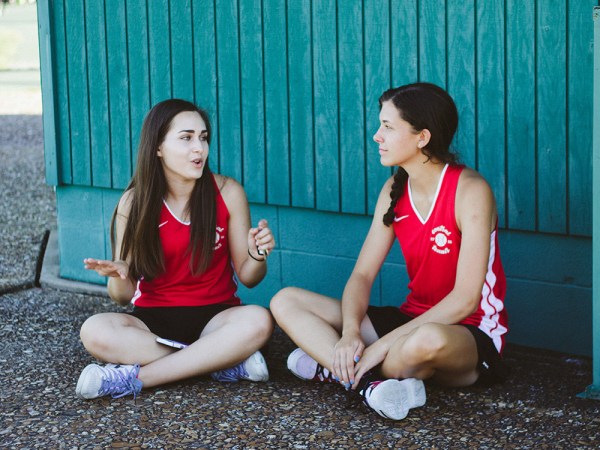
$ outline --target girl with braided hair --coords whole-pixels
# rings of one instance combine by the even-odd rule
[[[453,99],[440,87],[427,83],[416,83],[388,90],[380,98],[380,126],[373,139],[378,144],[381,165],[398,167],[397,173],[384,184],[377,202],[372,223],[353,271],[345,287],[341,301],[297,288],[285,288],[271,300],[271,310],[277,322],[299,347],[288,358],[288,368],[299,378],[341,383],[347,390],[360,394],[364,403],[383,417],[399,420],[405,417],[410,409],[424,405],[426,397],[423,379],[452,387],[467,386],[478,382],[496,382],[506,378],[506,368],[501,357],[507,330],[507,319],[504,303],[506,281],[498,249],[497,214],[494,196],[487,182],[475,171],[457,163],[457,156],[449,150],[458,122],[458,114]],[[369,297],[373,283],[396,238],[401,246],[409,278],[409,293],[400,307],[378,307],[369,305]]]

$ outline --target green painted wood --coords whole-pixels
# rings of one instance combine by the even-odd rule
[[[512,228],[532,231],[536,229],[536,156],[535,113],[536,106],[535,85],[536,74],[535,67],[535,10],[531,8],[523,8],[520,0],[508,0],[506,4],[507,29],[506,44],[507,68],[506,73],[507,167],[507,200],[508,226]]]
[[[216,39],[218,47],[217,58],[218,100],[218,117],[220,140],[219,154],[220,158],[219,172],[232,177],[242,182],[242,153],[241,112],[239,34],[239,16],[237,0],[225,0],[218,3],[216,11]]]
[[[66,32],[65,9],[63,0],[47,1],[46,2],[51,15],[50,42],[52,46],[51,50],[53,55],[53,66],[47,73],[44,65],[40,67],[42,78],[52,77],[54,88],[53,106],[56,112],[54,130],[56,141],[58,176],[57,184],[61,183],[72,184],[71,151],[69,109],[69,94]],[[51,110],[47,98],[43,98],[44,106],[43,110],[44,116]],[[40,2],[37,7],[40,8]]]
[[[50,11],[50,5],[46,2],[41,2],[37,4],[39,35],[40,70],[44,72],[47,76],[41,79],[41,92],[44,104],[50,105],[45,111],[43,118],[43,128],[47,130],[54,130],[57,124],[57,116],[56,106],[54,103],[55,92],[53,68],[54,67],[53,46],[51,41],[53,33],[52,30],[53,26]],[[57,186],[59,178],[59,169],[58,164],[59,156],[57,150],[57,137],[52,133],[46,133],[44,136],[44,148],[45,170],[46,183]]]
[[[372,214],[380,191],[387,178],[391,175],[391,169],[381,166],[377,146],[372,139],[379,126],[379,108],[378,99],[383,92],[391,87],[391,70],[390,53],[391,49],[390,36],[390,19],[389,15],[390,5],[387,0],[365,0],[363,9],[364,21],[365,63],[365,87],[366,147],[367,191],[367,212]]]
[[[598,399],[600,392],[600,194],[600,149],[600,7],[596,7],[593,14],[594,24],[593,91],[593,151],[592,155],[593,173],[593,191],[595,195],[593,199],[593,236],[592,243],[593,265],[592,314],[593,332],[592,336],[593,356],[593,385],[587,391],[596,394]]]
[[[320,210],[335,211],[340,211],[340,136],[338,76],[338,61],[336,37],[338,32],[338,27],[336,13],[336,5],[332,2],[314,2],[313,7],[313,36],[314,118],[316,205]]]
[[[149,58],[149,69],[151,100],[152,106],[166,99],[172,98],[172,73],[170,27],[169,0],[153,0],[146,3],[147,7],[148,21],[147,25]]]
[[[566,11],[565,2],[561,0],[539,0],[537,4],[537,36],[538,48],[536,54],[537,76],[537,116],[538,120],[537,137],[537,150],[538,192],[537,213],[539,226],[541,230],[559,233],[566,233],[567,200],[565,187],[568,186],[566,156],[566,84]]]
[[[453,150],[458,152],[461,162],[473,168],[476,164],[476,99],[474,95],[476,83],[476,69],[475,62],[476,46],[475,19],[472,2],[454,2],[447,13],[447,89],[454,99],[457,106],[459,117],[459,125],[453,143]]]
[[[128,76],[126,80],[129,87],[129,101],[131,144],[130,153],[131,166],[135,167],[137,159],[137,150],[139,143],[139,138],[144,118],[150,108],[150,75],[148,37],[148,14],[145,0],[128,0],[125,4],[126,9],[127,33]],[[122,158],[127,159],[126,154]]]
[[[107,55],[111,55],[107,59],[109,118],[109,144],[111,164],[111,186],[118,189],[125,189],[132,173],[131,158],[131,137],[129,100],[128,65],[127,28],[126,3],[119,0],[105,0],[105,9],[110,12],[106,19]]]
[[[590,235],[592,231],[592,210],[589,206],[592,202],[592,166],[590,162],[590,153],[588,149],[592,148],[592,133],[593,123],[592,115],[588,112],[593,109],[593,99],[589,94],[593,89],[593,76],[580,76],[576,74],[587,74],[593,72],[593,30],[590,26],[590,12],[599,2],[592,0],[569,2],[567,30],[568,30],[568,65],[567,69],[568,77],[567,123],[568,167],[568,227],[570,234],[583,235]]]
[[[170,37],[171,43],[170,52],[171,56],[172,84],[172,93],[173,97],[193,101],[194,97],[194,78],[193,47],[195,43],[192,25],[191,0],[177,0],[169,2]]]
[[[391,42],[394,44],[390,46],[391,58],[391,72],[392,86],[399,86],[417,81],[419,72],[419,12],[418,8],[419,2],[416,0],[391,0],[390,5],[390,14]]]
[[[291,206],[310,208],[315,208],[315,175],[314,164],[315,154],[313,123],[313,77],[311,13],[311,1],[303,0],[288,3],[288,56],[288,67],[298,67],[302,70],[290,70],[288,74],[289,96],[289,123],[290,133],[289,142],[291,189]]]
[[[239,5],[240,11],[240,64],[243,69],[241,73],[242,146],[243,166],[243,180],[249,201],[256,202],[266,202],[266,165],[264,101],[264,80],[263,59],[262,8],[260,0],[242,0]]]
[[[505,179],[506,167],[505,144],[505,119],[504,112],[505,78],[504,25],[503,2],[498,0],[491,0],[484,3],[477,2],[477,75],[476,96],[477,112],[476,137],[478,146],[476,167],[489,183],[495,195],[497,205],[499,226],[504,227],[506,223],[505,210]]]
[[[56,151],[54,183],[124,188],[135,165],[141,122],[153,103],[172,96],[191,98],[209,111],[212,121],[211,167],[243,182],[252,201],[361,214],[372,212],[381,186],[392,171],[381,166],[372,137],[378,126],[378,98],[385,89],[421,79],[445,85],[456,100],[461,120],[454,145],[464,163],[479,169],[488,180],[497,198],[501,226],[521,230],[587,236],[591,235],[590,139],[591,28],[585,24],[594,1],[566,2],[546,0],[525,3],[515,0],[466,1],[402,0],[366,0],[362,2],[337,2],[240,0],[122,1],[42,0],[48,7],[53,68],[43,70],[52,85],[52,108],[46,106],[47,116],[54,110]],[[557,208],[545,207],[552,200]]]
[[[211,120],[212,133],[209,158],[210,166],[213,171],[218,171],[219,163],[219,134],[217,90],[217,48],[215,38],[216,34],[215,29],[216,24],[214,4],[214,0],[193,0],[192,7],[192,16],[194,43],[194,96],[196,103],[208,112]]]
[[[447,56],[446,49],[446,1],[434,0],[420,0],[418,4],[419,10],[419,25],[418,29],[419,47],[419,79],[445,87],[447,78],[446,67],[446,60]]]
[[[70,141],[68,149],[71,153],[72,184],[88,186],[92,184],[91,170],[89,105],[88,78],[86,43],[85,35],[86,31],[84,4],[83,0],[71,0],[65,2],[65,26],[67,49],[66,61],[67,67],[69,107]]]
[[[264,5],[263,12],[265,96],[265,126],[267,177],[267,200],[269,204],[290,205],[290,174],[289,139],[290,135],[288,113],[289,108],[288,85],[288,61],[286,44],[287,38],[287,18],[285,2],[271,2]]]
[[[341,210],[347,212],[365,214],[366,201],[365,148],[360,144],[365,142],[364,89],[362,30],[362,6],[360,2],[343,2],[338,5],[338,24],[340,32],[338,45],[339,55],[339,147],[341,190]],[[370,142],[367,148],[373,148]]]
[[[111,187],[111,153],[109,119],[109,101],[108,80],[105,6],[104,1],[86,1],[85,6],[85,16],[91,20],[86,20],[86,44],[89,90],[89,103],[91,160],[92,180],[92,185],[99,187]]]

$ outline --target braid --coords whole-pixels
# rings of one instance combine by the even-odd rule
[[[403,193],[408,179],[408,174],[402,167],[398,167],[397,171],[394,175],[394,181],[391,188],[390,197],[391,198],[390,205],[388,210],[383,217],[383,223],[389,227],[393,223],[394,219],[394,210],[397,202]]]

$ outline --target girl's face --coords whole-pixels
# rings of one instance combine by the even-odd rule
[[[200,115],[193,111],[185,111],[176,115],[170,123],[170,127],[158,149],[157,154],[161,161],[167,182],[186,182],[198,180],[202,175],[209,152],[207,127]]]
[[[416,132],[410,124],[401,118],[395,105],[391,101],[387,101],[382,104],[379,116],[380,124],[379,128],[373,137],[374,141],[379,144],[380,163],[384,166],[403,166],[408,162],[422,155],[421,148],[424,146],[422,132]]]

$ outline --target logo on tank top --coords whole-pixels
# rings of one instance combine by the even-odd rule
[[[223,232],[225,229],[217,226],[216,229],[215,236],[215,245],[214,249],[215,251],[221,248],[223,244],[221,241],[223,241],[225,237]]]
[[[450,248],[449,248],[453,241],[450,238],[452,233],[446,229],[446,227],[442,225],[433,228],[431,232],[432,236],[430,237],[430,241],[433,242],[432,249],[435,252],[442,255],[448,254],[450,252]]]

